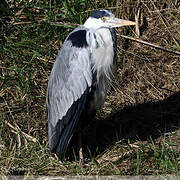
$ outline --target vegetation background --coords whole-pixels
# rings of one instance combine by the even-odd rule
[[[82,24],[94,9],[108,9],[114,12],[117,17],[134,20],[139,11],[139,20],[140,39],[180,52],[180,4],[178,0],[150,0],[146,1],[140,0],[64,0],[60,1],[56,0],[0,0],[0,7],[0,175],[126,175],[165,175],[169,174],[178,175],[180,171],[180,75],[180,55],[170,53],[143,45],[123,38],[121,34],[136,37],[135,28],[131,27],[116,29],[118,36],[118,66],[116,78],[108,95],[106,103],[83,133],[84,150],[87,161],[83,167],[78,166],[78,159],[61,161],[53,154],[49,152],[47,136],[47,121],[45,113],[45,99],[48,80],[55,59],[65,38],[78,24]]]

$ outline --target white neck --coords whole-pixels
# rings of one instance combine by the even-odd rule
[[[96,19],[96,18],[89,17],[84,24],[84,25],[86,28],[90,28],[95,30],[103,26],[103,24],[101,20],[100,19]]]

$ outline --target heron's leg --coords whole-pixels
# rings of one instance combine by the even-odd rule
[[[83,161],[83,156],[82,143],[82,133],[80,130],[78,134],[78,138],[79,152],[79,164],[82,165]]]
[[[79,165],[82,165],[83,163],[83,156],[82,143],[82,131],[81,122],[80,121],[79,126],[78,130],[79,128],[78,133],[78,141],[79,155]]]

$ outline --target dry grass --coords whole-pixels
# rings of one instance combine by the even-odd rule
[[[117,77],[115,82],[104,106],[97,114],[97,116],[84,131],[84,147],[87,158],[87,164],[83,167],[79,167],[76,160],[70,161],[60,162],[57,157],[50,153],[48,148],[47,131],[47,120],[45,116],[45,98],[48,79],[53,63],[64,38],[72,29],[61,26],[52,26],[44,22],[56,20],[66,22],[79,23],[87,17],[77,17],[73,19],[72,13],[69,15],[66,10],[61,4],[52,4],[51,9],[49,4],[36,3],[32,0],[30,4],[19,5],[17,10],[10,0],[8,4],[15,9],[16,14],[4,15],[1,19],[0,23],[1,31],[0,39],[2,45],[0,49],[1,53],[0,70],[0,127],[0,175],[75,175],[79,174],[86,175],[138,175],[179,174],[180,160],[179,154],[180,146],[180,134],[179,130],[180,124],[180,57],[176,55],[159,50],[134,42],[129,41],[119,36],[122,34],[136,36],[133,28],[129,28],[117,29],[118,39],[118,62]],[[141,12],[139,21],[140,25],[140,38],[146,41],[180,51],[180,25],[179,6],[177,1],[154,1],[141,1]],[[128,19],[134,19],[135,14],[138,6],[138,1],[125,0],[102,3],[97,6],[98,2],[94,2],[96,6],[88,4],[85,10],[88,12],[94,8],[107,8],[107,6],[115,12],[117,16]],[[60,12],[67,15],[62,17],[56,16]],[[79,0],[78,2],[70,6],[81,6]],[[33,142],[28,136],[36,138],[37,142]],[[35,7],[41,8],[32,8],[31,4]],[[8,125],[9,122],[13,128]]]

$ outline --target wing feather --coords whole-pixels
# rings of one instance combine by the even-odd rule
[[[92,84],[92,74],[91,67],[90,56],[89,52],[87,48],[79,48],[73,47],[70,41],[66,40],[64,43],[59,55],[58,56],[52,70],[49,81],[48,86],[47,97],[46,102],[48,121],[48,130],[49,144],[51,151],[56,152],[61,156],[65,151],[71,137],[73,133],[74,126],[76,125],[85,104],[87,95],[88,95],[90,87]]]

